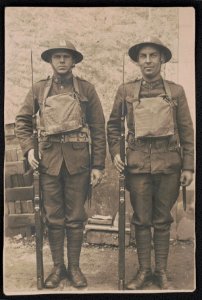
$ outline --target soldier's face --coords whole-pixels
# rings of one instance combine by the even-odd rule
[[[59,51],[54,53],[53,52],[50,63],[53,69],[54,73],[61,75],[63,75],[67,73],[71,70],[74,65],[74,61],[73,57],[71,53],[66,51]]]
[[[138,60],[138,66],[139,66],[142,73],[143,77],[150,79],[154,78],[160,75],[162,59],[160,51],[155,47],[149,46],[145,46],[139,51]]]

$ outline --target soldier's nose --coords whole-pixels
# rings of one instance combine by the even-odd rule
[[[61,56],[60,58],[60,62],[64,63],[62,62],[66,61],[63,59],[65,58]]]
[[[150,61],[150,56],[148,54],[146,57],[146,61],[148,64],[151,60]]]

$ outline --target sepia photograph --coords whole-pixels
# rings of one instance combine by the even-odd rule
[[[4,161],[4,226],[3,249],[3,291],[5,295],[86,294],[120,293],[138,294],[194,292],[196,288],[195,187],[195,134],[196,130],[195,109],[195,11],[193,7],[28,7],[5,7],[5,72],[4,117],[5,150]]]

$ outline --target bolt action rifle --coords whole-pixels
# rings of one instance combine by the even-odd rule
[[[43,289],[44,285],[44,281],[43,260],[43,231],[42,210],[42,199],[40,185],[40,177],[39,168],[38,168],[34,170],[33,175],[34,198],[35,223],[36,237],[36,261],[37,283],[37,288],[39,289]],[[34,151],[34,157],[39,161],[38,137],[37,125],[36,108],[36,99],[34,94],[33,83],[33,69],[32,50],[31,53],[31,61],[32,83],[32,87],[33,109],[33,114],[32,119],[33,129]]]
[[[185,212],[186,210],[186,186],[183,186],[181,183],[182,187],[182,194],[183,208]],[[181,157],[183,160],[183,147],[181,147]]]
[[[124,170],[120,172],[119,177],[119,220],[118,224],[119,228],[119,290],[124,290],[125,278],[125,167]],[[125,55],[124,53],[123,60],[123,97],[121,105],[121,125],[120,146],[120,155],[121,159],[124,163],[125,165],[125,96],[124,75],[124,63]]]

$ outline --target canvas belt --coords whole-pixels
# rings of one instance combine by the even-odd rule
[[[80,132],[78,133],[60,134],[47,136],[43,136],[43,134],[40,135],[40,141],[44,141],[56,143],[60,143],[75,142],[82,142],[86,143],[90,141],[89,140],[87,133],[83,132]]]
[[[133,147],[137,146],[137,148],[140,144],[142,146],[144,143],[145,147],[151,147],[152,144],[156,144],[156,147],[160,141],[161,144],[160,147],[168,149],[170,151],[174,151],[179,150],[179,144],[177,143],[172,144],[171,140],[172,138],[172,136],[155,138],[145,137],[147,138],[135,138],[135,136],[134,132],[129,130],[128,132],[127,139],[128,145],[135,146]],[[176,129],[175,134],[178,135],[178,130],[177,131]],[[156,148],[159,149],[159,147]],[[179,136],[178,137],[179,139]]]

